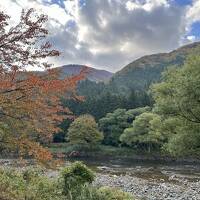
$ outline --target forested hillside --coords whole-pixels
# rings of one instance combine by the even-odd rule
[[[77,115],[88,113],[93,115],[97,120],[102,117],[118,108],[123,108],[128,109],[140,107],[145,106],[151,106],[153,102],[151,97],[149,93],[149,87],[152,83],[156,83],[161,79],[161,75],[164,70],[173,65],[180,66],[183,64],[187,56],[193,53],[195,54],[200,48],[200,43],[194,43],[182,47],[169,53],[157,54],[143,57],[133,62],[126,66],[120,71],[113,75],[109,82],[103,82],[95,81],[91,78],[91,74],[88,75],[88,79],[79,83],[77,88],[78,94],[84,96],[85,100],[81,102],[73,101],[75,100],[66,101],[63,103],[67,106]],[[61,71],[66,71],[62,76],[66,75],[73,72],[67,70],[72,68],[69,66],[67,67],[63,67]],[[74,67],[73,71],[77,73],[77,70],[80,71],[80,67]],[[96,71],[96,74],[101,74],[101,71]]]
[[[110,93],[111,97],[107,103],[105,103],[102,98],[97,104],[97,102],[93,101],[97,108],[97,111],[89,108],[96,108],[91,104],[85,104],[88,106],[88,110],[83,110],[76,115],[79,115],[88,113],[95,116],[98,122],[99,128],[103,133],[102,144],[119,147],[124,146],[131,148],[139,152],[146,152],[151,153],[153,152],[162,153],[175,156],[186,156],[184,155],[199,157],[200,143],[199,125],[200,121],[199,116],[199,101],[200,59],[198,54],[189,56],[181,67],[172,67],[168,69],[163,73],[161,82],[152,84],[149,90],[152,96],[153,102],[148,108],[143,100],[143,105],[136,104],[136,103],[146,98],[139,99],[140,90],[135,96],[135,105],[131,104],[131,96],[127,96],[126,100],[121,97],[124,102],[124,104],[118,100],[120,96],[114,96],[114,94]],[[78,137],[82,139],[76,143],[82,146],[85,142],[87,147],[95,141],[97,141],[95,137],[86,134],[90,127],[96,129],[93,133],[97,132],[97,127],[89,123],[87,128],[85,128],[86,122],[79,122],[79,116],[69,127],[70,131],[74,124],[79,127],[82,132],[86,137]],[[104,117],[96,116],[98,110],[106,113]],[[83,119],[88,122],[91,116],[84,115]],[[65,131],[65,138],[69,137],[70,132]],[[127,106],[124,110],[119,106]],[[77,137],[74,137],[73,142],[77,141]],[[69,107],[74,108],[75,106],[68,104]],[[82,104],[85,109],[84,104],[88,99]],[[75,135],[73,129],[73,136]],[[62,124],[66,125],[66,122]]]
[[[73,112],[76,117],[82,114],[90,114],[95,117],[97,121],[107,115],[107,113],[111,113],[118,109],[135,109],[135,108],[148,106],[152,107],[154,103],[150,89],[151,84],[161,81],[162,74],[169,66],[174,66],[181,67],[189,54],[196,54],[200,48],[200,43],[194,43],[189,45],[182,47],[170,53],[152,55],[143,57],[131,63],[120,71],[113,75],[110,81],[106,83],[102,82],[96,82],[87,79],[78,83],[77,90],[78,94],[84,97],[84,101],[78,101],[75,99],[67,100],[63,100],[63,105],[69,108]],[[60,125],[66,134],[66,132],[71,121],[67,120]],[[64,133],[56,135],[56,141],[64,141]]]
[[[170,66],[174,65],[181,66],[184,62],[187,56],[193,53],[195,54],[195,53],[199,52],[200,48],[200,42],[195,42],[197,43],[190,44],[182,47],[169,53],[164,53],[145,56],[129,64],[122,69],[113,76],[109,84],[111,88],[115,88],[116,91],[118,91],[122,93],[126,93],[133,89],[136,90],[148,90],[150,84],[159,81],[161,77],[161,73],[167,68]]]
[[[57,68],[60,72],[60,78],[62,79],[66,77],[67,76],[78,75],[84,68],[88,68],[87,69],[86,79],[87,79],[94,82],[108,82],[111,78],[113,75],[114,74],[105,70],[101,70],[86,66],[82,65],[72,64],[70,65],[65,65]]]

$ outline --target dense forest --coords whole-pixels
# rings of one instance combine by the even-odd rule
[[[78,116],[87,118],[88,114],[94,117],[98,124],[98,129],[103,133],[104,137],[101,141],[102,144],[118,147],[128,147],[136,150],[140,152],[158,152],[175,156],[181,156],[188,155],[198,157],[200,145],[198,111],[199,113],[198,93],[199,65],[200,63],[198,55],[199,43],[196,43],[183,47],[171,53],[162,55],[156,55],[143,58],[128,66],[114,76],[108,83],[98,82],[94,82],[87,79],[79,83],[77,88],[78,94],[84,96],[84,100],[80,101],[72,100],[63,100],[63,105],[69,108],[78,118]],[[67,138],[69,133],[67,129],[77,121],[70,119],[62,122],[60,126],[62,131],[54,136],[54,142],[71,142]],[[125,89],[121,90],[121,86],[119,87],[113,84],[116,80],[126,85]],[[124,77],[127,81],[119,80],[119,76]],[[148,79],[147,81],[144,76],[147,69]],[[134,77],[138,79],[136,85]],[[139,68],[135,66],[139,62]],[[145,67],[140,67],[143,64],[145,63]],[[128,70],[127,75],[123,73]],[[139,86],[140,83],[144,84]]]
[[[1,130],[2,134],[1,141],[1,151],[18,152],[25,155],[29,154],[43,160],[36,152],[41,152],[45,159],[49,160],[53,157],[47,149],[42,148],[42,145],[47,146],[52,143],[64,143],[68,146],[79,146],[79,149],[83,149],[93,143],[111,146],[119,148],[124,147],[134,149],[139,152],[156,152],[179,156],[187,155],[194,156],[199,156],[199,66],[199,57],[200,42],[187,45],[169,53],[152,55],[143,57],[131,63],[115,74],[110,73],[103,70],[89,69],[93,72],[88,72],[88,67],[71,65],[53,69],[48,63],[41,63],[45,72],[26,71],[26,65],[37,66],[42,58],[59,56],[59,52],[52,49],[48,42],[43,45],[40,52],[36,49],[31,52],[28,52],[31,45],[48,34],[46,29],[39,29],[47,19],[45,15],[37,16],[39,20],[37,27],[27,21],[34,11],[30,10],[26,15],[22,12],[22,19],[18,26],[10,30],[8,38],[4,41],[2,35],[2,49],[5,45],[3,63],[9,63],[9,67],[2,65],[0,94],[1,98]],[[2,26],[5,30],[2,34],[6,36],[6,29],[8,16],[2,14]],[[17,52],[18,58],[6,55],[7,51]],[[15,66],[16,58],[21,62],[19,66]],[[32,58],[24,57],[25,54],[33,54]],[[18,38],[18,34],[24,35],[22,41]],[[23,128],[24,135],[19,134]],[[28,153],[30,147],[34,149]],[[20,29],[23,25],[26,29]],[[33,25],[34,31],[30,30]],[[17,33],[12,31],[16,29]]]

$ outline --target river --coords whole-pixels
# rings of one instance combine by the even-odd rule
[[[82,161],[86,164],[92,169],[96,172],[96,178],[93,184],[97,186],[107,186],[116,187],[128,192],[129,192],[139,200],[200,200],[200,165],[196,164],[188,164],[172,162],[148,161],[139,161],[128,159],[96,158],[90,158],[86,157],[84,158],[66,160],[66,164],[70,164],[69,161],[73,161],[78,160]],[[8,167],[10,165],[17,164],[16,160],[0,160],[0,165]],[[48,171],[47,174],[50,177],[54,177],[58,175],[58,171]]]
[[[130,192],[139,199],[156,200],[200,200],[200,165],[195,164],[188,164],[172,162],[148,161],[137,161],[129,159],[95,158],[83,158],[79,159],[96,171],[97,177],[95,185],[104,186],[108,186],[121,188],[122,190]]]

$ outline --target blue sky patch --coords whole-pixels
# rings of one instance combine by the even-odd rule
[[[200,38],[200,21],[198,22],[196,22],[192,24],[190,33],[188,34],[190,35],[194,35],[198,38]]]
[[[65,8],[65,6],[63,2],[63,0],[51,0],[51,2],[47,1],[48,0],[44,0],[42,1],[46,4],[58,4],[60,7]]]
[[[187,5],[191,5],[192,4],[192,0],[173,0],[177,3],[176,4],[183,6]]]

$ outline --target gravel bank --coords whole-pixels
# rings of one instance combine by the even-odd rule
[[[98,186],[108,186],[121,188],[123,190],[131,193],[140,199],[145,200],[200,200],[200,183],[199,181],[195,182],[187,182],[186,180],[174,181],[174,183],[170,183],[162,182],[151,181],[127,175],[118,175],[120,176],[105,174],[97,174],[97,176],[96,180],[94,184]]]
[[[200,179],[190,181],[184,177],[180,177],[176,175],[169,175],[167,181],[163,179],[147,179],[127,174],[112,174],[112,171],[109,171],[108,168],[104,168],[101,172],[96,173],[96,179],[93,185],[100,186],[105,186],[116,187],[131,193],[140,200],[200,200]],[[15,160],[4,159],[0,159],[0,166],[6,168],[13,168],[23,170],[23,166],[19,168],[19,163]],[[47,176],[52,178],[57,177],[59,172],[54,170],[50,170],[46,172]],[[141,172],[145,174],[145,171]]]

